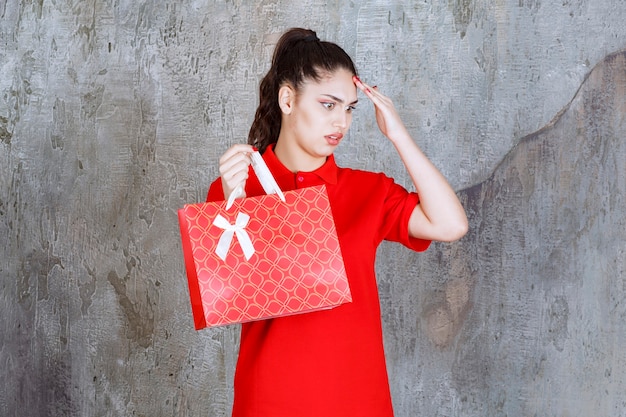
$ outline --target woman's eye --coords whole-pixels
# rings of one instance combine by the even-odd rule
[[[346,111],[350,113],[354,111],[355,109],[356,111],[356,107],[354,106],[347,106],[346,109]]]
[[[328,102],[323,102],[322,104],[326,109],[330,110],[334,108],[335,104],[336,103]]]

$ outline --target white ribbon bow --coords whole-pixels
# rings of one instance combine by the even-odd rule
[[[254,253],[255,250],[250,237],[245,229],[250,219],[249,215],[240,212],[237,216],[235,224],[230,224],[222,215],[217,215],[217,216],[212,224],[224,230],[218,242],[215,253],[225,262],[233,237],[235,233],[244,253],[246,260],[249,260]]]

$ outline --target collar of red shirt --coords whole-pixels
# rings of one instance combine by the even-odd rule
[[[273,144],[267,147],[263,155],[263,157],[270,170],[273,174],[279,186],[283,187],[283,184],[294,184],[294,179],[299,175],[306,175],[307,177],[316,176],[320,184],[325,183],[332,184],[336,184],[337,182],[338,167],[332,154],[328,157],[326,162],[318,169],[308,173],[301,172],[293,173],[286,167],[282,163],[275,154],[273,150],[274,146]]]

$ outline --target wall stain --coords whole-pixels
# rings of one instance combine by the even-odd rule
[[[64,134],[67,124],[66,110],[64,101],[57,98],[53,106],[53,131],[51,135],[51,145],[54,150],[63,150],[65,143]]]
[[[81,98],[81,108],[83,115],[86,120],[90,120],[94,119],[98,109],[101,105],[103,100],[103,96],[105,88],[101,85],[94,88],[90,91],[84,94]]]
[[[549,307],[548,314],[548,338],[559,352],[563,351],[568,332],[569,306],[565,297],[560,296],[555,298]]]
[[[438,347],[443,348],[448,346],[459,332],[466,318],[471,305],[470,301],[471,284],[467,278],[460,278],[448,282],[445,287],[443,300],[427,308],[424,314],[426,321],[426,333],[430,341]]]
[[[13,136],[14,123],[13,123],[6,117],[0,115],[0,142],[6,144],[10,144]]]
[[[79,24],[75,33],[79,38],[87,40],[82,45],[82,52],[85,57],[92,55],[97,48],[96,23],[96,9],[98,5],[98,2],[94,2],[93,7],[93,11],[90,16],[86,13],[82,13],[81,7],[88,6],[83,2],[77,2],[77,5],[73,11],[78,16],[88,16],[85,20],[89,22]]]
[[[41,401],[40,404],[47,409],[41,416],[73,416],[79,414],[79,407],[75,402],[72,393],[73,389],[72,378],[72,359],[70,355],[58,355],[46,361],[45,374],[41,376],[47,381],[37,385],[45,389],[43,394],[47,401]]]
[[[8,111],[8,115],[4,116],[0,116],[0,141],[6,144],[10,144],[12,140],[15,127],[20,122],[20,115],[25,112],[24,108],[30,103],[30,97],[33,93],[30,80],[33,75],[34,69],[37,65],[37,61],[33,56],[34,51],[30,50],[23,54],[20,61],[20,65],[16,70],[13,78],[13,82],[8,92],[4,97]],[[9,77],[8,73],[3,75]]]
[[[51,256],[49,252],[49,244],[40,250],[33,251],[22,260],[18,273],[17,282],[17,286],[18,302],[23,305],[26,310],[30,310],[33,302],[32,297],[33,291],[37,292],[37,301],[46,300],[49,298],[48,285],[48,277],[51,271],[55,266],[59,266],[64,269],[61,258],[55,256]],[[36,279],[36,287],[33,289],[32,279]]]
[[[128,322],[128,328],[129,332],[128,337],[142,347],[147,348],[151,345],[154,331],[154,313],[152,307],[152,302],[148,293],[146,291],[146,300],[142,303],[135,303],[128,297],[126,283],[130,278],[131,272],[136,266],[137,260],[132,256],[127,259],[127,268],[128,272],[123,279],[119,277],[115,271],[109,272],[107,278],[109,282],[113,287],[115,291],[121,308]]]
[[[539,0],[519,0],[518,4],[520,8],[521,7],[526,8],[534,12],[537,12],[541,6],[541,1]]]
[[[461,39],[465,37],[467,29],[473,18],[473,14],[474,10],[473,0],[449,0],[449,6],[452,10],[453,15],[457,32],[459,32]]]
[[[87,314],[88,310],[92,303],[92,298],[95,293],[96,287],[96,271],[88,266],[84,260],[83,265],[87,272],[90,278],[87,282],[83,283],[79,283],[79,293],[81,300],[81,312],[83,316]]]

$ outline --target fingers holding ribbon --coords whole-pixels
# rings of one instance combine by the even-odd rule
[[[244,144],[239,144],[231,147],[223,154],[219,161],[219,170],[225,199],[230,201],[236,198],[241,198],[245,197],[245,183],[248,177],[249,167],[251,163],[251,155],[254,150],[252,146]]]

